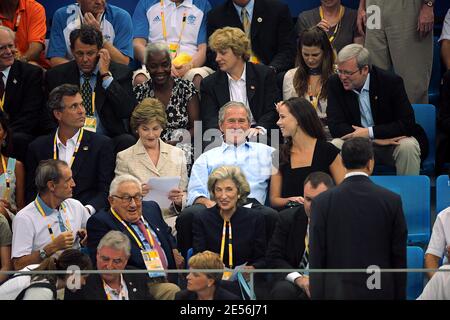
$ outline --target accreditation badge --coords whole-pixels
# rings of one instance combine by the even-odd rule
[[[96,132],[97,123],[96,122],[96,118],[91,116],[86,116],[85,122],[84,129],[92,132]]]
[[[222,280],[230,280],[233,275],[233,271],[224,271],[223,273]],[[227,269],[226,267],[225,270]]]
[[[170,43],[169,45],[169,49],[171,56],[172,60],[173,59],[176,57],[179,46],[178,43]]]
[[[163,272],[153,272],[154,269],[155,270],[160,270],[164,271],[164,268],[161,260],[157,251],[152,249],[147,251],[141,250],[142,257],[147,269],[148,270],[152,270],[152,272],[149,272],[149,276],[152,278],[157,277],[165,277],[165,273]]]

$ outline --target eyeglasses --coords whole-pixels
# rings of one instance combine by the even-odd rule
[[[347,76],[351,76],[357,72],[361,70],[359,69],[358,69],[352,72],[350,71],[345,70],[341,70],[337,69],[337,74],[340,75]]]
[[[139,194],[138,195],[132,196],[127,195],[123,196],[112,195],[112,197],[114,197],[119,199],[123,202],[121,203],[130,204],[132,200],[132,199],[137,203],[138,203],[142,202],[143,198],[143,196]]]

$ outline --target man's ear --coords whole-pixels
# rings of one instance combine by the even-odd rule
[[[370,175],[372,175],[374,168],[375,163],[374,158],[373,158],[369,160],[367,170],[368,168],[369,174]]]
[[[54,181],[51,180],[47,182],[47,189],[51,192],[53,192],[55,189],[55,185]]]
[[[61,116],[62,112],[59,110],[53,110],[53,116],[59,121],[61,120]]]

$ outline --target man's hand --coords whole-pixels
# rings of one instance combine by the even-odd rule
[[[418,20],[417,31],[419,31],[420,37],[423,38],[427,36],[429,32],[433,31],[434,21],[434,14],[433,7],[429,7],[425,4],[423,4],[419,14]]]
[[[318,27],[323,30],[323,31],[328,32],[331,27],[331,26],[327,20],[325,19],[323,19],[317,24],[317,28]]]
[[[250,273],[244,272],[244,271],[242,272],[244,277],[247,282],[250,281]],[[254,266],[246,265],[242,266],[242,269],[247,270],[254,270],[255,268]]]
[[[77,235],[80,240],[80,244],[83,248],[84,247],[87,245],[87,230],[85,229],[80,229],[77,231]]]
[[[176,265],[177,269],[184,269],[185,265],[185,260],[184,258],[177,249],[174,249],[172,250]]]
[[[307,276],[302,276],[295,279],[295,284],[299,287],[306,293],[309,298],[311,298],[311,296],[309,286],[309,277]]]
[[[101,49],[99,52],[99,64],[98,62],[99,68],[99,73],[102,74],[109,72],[109,70],[111,59],[109,52],[105,49]]]
[[[249,139],[253,137],[256,137],[258,135],[263,135],[263,130],[260,128],[251,128],[247,130],[246,134],[248,138]]]
[[[365,5],[365,0],[360,0],[360,4],[357,13],[357,29],[360,34],[360,35],[364,36],[366,27],[367,17]]]
[[[101,31],[101,25],[100,20],[103,14],[103,12],[98,13],[96,17],[90,12],[86,12],[84,16],[84,24],[91,26],[99,31]]]
[[[346,140],[350,139],[351,138],[360,137],[369,138],[369,130],[370,129],[361,127],[355,126],[353,126],[351,127],[355,130],[353,132],[343,136],[341,139]]]
[[[399,145],[400,144],[399,141],[404,138],[406,138],[406,136],[402,136],[393,138],[385,139],[374,139],[373,142],[375,144],[381,146],[395,145]]]
[[[57,251],[66,249],[71,248],[74,242],[74,237],[72,232],[70,231],[65,231],[58,235],[52,242],[55,248],[55,252]]]

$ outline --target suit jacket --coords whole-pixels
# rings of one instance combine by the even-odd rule
[[[238,207],[230,220],[232,232],[233,256],[233,268],[246,263],[257,268],[265,268],[266,237],[264,215],[258,211],[253,210],[249,208]],[[192,224],[193,236],[193,254],[207,250],[220,254],[223,225],[223,218],[220,216],[218,206],[210,208],[194,213],[193,226]],[[228,266],[228,260],[223,262]]]
[[[122,232],[130,238],[131,244],[131,254],[127,266],[134,267],[140,269],[146,269],[145,264],[142,258],[141,251],[138,245],[135,241],[133,237],[122,224],[114,217],[109,209],[103,209],[90,217],[87,222],[88,242],[88,246],[91,258],[95,266],[96,263],[96,253],[98,244],[103,236],[108,232],[112,230],[117,230]],[[161,211],[157,203],[153,201],[144,201],[142,204],[142,213],[145,220],[151,228],[156,234],[167,257],[169,269],[176,269],[175,261],[172,251],[176,246],[175,240],[171,233],[171,229],[165,222],[162,217]],[[176,282],[177,274],[168,274],[171,281]]]
[[[104,89],[99,74],[97,74],[97,82],[95,88],[95,108],[100,117],[100,121],[107,131],[110,137],[114,137],[121,134],[129,133],[128,125],[124,125],[124,119],[127,123],[136,104],[132,91],[132,72],[127,66],[117,63],[111,62],[110,69],[114,79],[107,90]],[[56,87],[62,84],[67,83],[80,86],[80,71],[75,61],[71,61],[55,67],[47,71],[45,81],[46,90],[49,92]]]
[[[370,72],[370,84],[369,89],[371,110],[374,123],[373,131],[375,139],[384,139],[402,136],[414,136],[419,142],[421,149],[421,155],[422,159],[425,157],[428,149],[427,140],[425,133],[421,127],[415,123],[414,112],[407,96],[402,78],[394,73],[388,72],[373,65]],[[327,113],[328,123],[331,134],[334,138],[339,138],[354,131],[352,125],[361,126],[361,118],[358,98],[356,92],[345,90],[338,76],[333,74],[328,81],[328,98]]]
[[[76,185],[73,190],[73,198],[77,199],[84,205],[92,205],[97,211],[108,205],[107,196],[108,198],[109,187],[113,177],[114,169],[114,158],[113,145],[111,139],[105,136],[84,130],[83,136],[77,153],[71,168],[74,181]],[[25,164],[27,173],[26,178],[26,198],[27,202],[31,202],[36,196],[37,192],[34,180],[36,168],[41,160],[53,159],[53,149],[55,132],[48,135],[39,137],[30,144],[28,150]]]
[[[160,157],[156,167],[153,162],[152,162],[140,139],[139,139],[137,143],[129,148],[117,154],[115,173],[116,176],[126,174],[130,174],[134,176],[142,182],[146,184],[150,177],[158,177],[181,176],[179,187],[183,190],[187,190],[187,185],[188,179],[187,175],[186,158],[183,151],[176,147],[170,145],[164,142],[160,138]]]
[[[278,116],[274,104],[280,100],[280,93],[276,83],[276,77],[272,70],[266,66],[262,65],[257,65],[247,62],[246,65],[246,86],[249,105],[257,126],[261,126],[269,130],[275,127]],[[201,115],[203,123],[203,129],[218,128],[218,113],[220,108],[226,103],[230,101],[230,96],[227,73],[219,70],[213,74],[203,79],[201,83]]]
[[[40,116],[44,109],[43,74],[42,69],[36,66],[16,60],[11,67],[8,77],[5,89],[5,98],[4,111],[8,114],[11,132],[21,132],[29,134],[34,134],[38,124]]]
[[[65,291],[64,300],[108,300],[104,289],[102,280],[100,274],[90,274],[86,281],[86,285],[79,290],[73,292],[67,289]],[[129,300],[154,300],[153,296],[150,293],[147,284],[149,279],[147,274],[128,274],[122,274],[127,287]],[[126,269],[132,269],[131,267]]]
[[[366,176],[359,175],[347,178],[338,186],[318,195],[312,202],[312,212],[310,230],[310,250],[309,263],[311,269],[364,269],[375,265],[382,269],[387,268],[406,268],[407,229],[400,196],[375,184]],[[369,290],[367,286],[368,278],[374,274],[358,273],[310,273],[310,291],[313,299],[406,299],[406,273],[378,273],[380,289]]]
[[[279,269],[294,269],[298,268],[302,259],[305,249],[305,236],[307,231],[308,219],[303,206],[300,206],[296,208],[288,210],[282,214],[281,213],[274,232],[268,246],[267,255],[266,254],[267,260],[268,268]],[[280,277],[284,278],[285,274],[278,273],[279,274],[275,274],[276,279]]]
[[[252,50],[263,64],[275,67],[277,72],[286,71],[293,67],[296,53],[296,46],[295,42],[296,36],[292,17],[288,7],[285,3],[277,0],[255,0],[250,33]],[[240,18],[231,0],[227,0],[226,2],[213,8],[208,14],[207,19],[207,30],[208,38],[216,30],[227,26],[232,27],[243,28]],[[215,54],[209,50],[207,64],[214,69],[218,69],[215,61]]]

